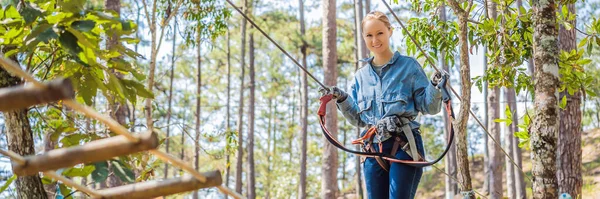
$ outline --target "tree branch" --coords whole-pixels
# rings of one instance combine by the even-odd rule
[[[146,0],[142,0],[143,7],[147,21],[148,25],[149,26],[151,31],[154,31],[152,27],[154,27],[150,24],[152,24],[152,22],[150,18],[150,14],[149,14],[146,2]]]
[[[581,30],[575,27],[572,28],[574,28],[579,32],[587,36],[597,36],[595,35],[591,35],[585,32],[584,32]]]

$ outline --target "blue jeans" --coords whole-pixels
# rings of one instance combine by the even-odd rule
[[[389,172],[385,171],[377,162],[374,158],[367,158],[364,163],[364,170],[365,180],[368,197],[370,199],[413,199],[415,196],[417,188],[423,173],[423,169],[397,163],[391,163]],[[424,151],[422,138],[417,129],[413,129],[413,132],[417,146],[418,151],[424,156]],[[391,153],[395,139],[391,138],[382,143],[384,153]],[[411,160],[412,158],[405,152],[400,149],[394,154],[396,158],[404,160]],[[379,151],[378,143],[371,146],[377,151]]]

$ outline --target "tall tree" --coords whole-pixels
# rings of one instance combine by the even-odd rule
[[[252,199],[256,198],[255,182],[256,180],[255,172],[254,151],[255,115],[255,67],[254,63],[255,59],[254,34],[250,32],[249,37],[249,77],[250,81],[249,84],[250,89],[249,108],[249,119],[248,140],[248,144],[247,148],[248,152],[248,198]]]
[[[445,176],[445,189],[446,199],[452,199],[458,192],[458,187],[456,181],[449,177],[451,176],[455,178],[457,173],[456,156],[456,148],[453,144],[446,155],[445,164],[445,172],[449,174],[450,176]],[[447,115],[449,114],[443,114],[444,128],[444,133],[446,137],[450,136],[450,130],[449,132],[450,125],[450,121]],[[446,52],[443,50],[441,50],[441,55],[439,61],[440,65],[445,71],[449,71],[449,67],[447,63],[444,58],[446,57]],[[443,23],[447,21],[446,8],[445,4],[439,5],[439,15],[440,19]],[[446,111],[444,108],[444,112]]]
[[[115,119],[116,119],[119,124],[123,125],[127,125],[127,118],[128,108],[126,103],[119,102],[118,98],[118,94],[114,93],[109,99],[110,107],[110,116]],[[104,3],[107,10],[113,11],[119,16],[116,16],[120,18],[121,8],[121,4],[120,0],[108,0]],[[116,187],[121,185],[124,183],[112,172],[107,179],[107,183],[108,187]],[[115,33],[114,35],[109,35],[107,45],[107,50],[117,50],[113,48],[118,46],[118,40]],[[122,79],[124,75],[115,70],[111,70],[117,78]],[[109,161],[108,160],[108,164],[113,168],[113,162]]]
[[[487,166],[489,174],[489,193],[492,199],[502,198],[503,189],[502,172],[503,167],[502,162],[503,154],[501,154],[501,148],[494,142],[488,142],[488,147],[489,157]],[[499,102],[500,94],[500,89],[497,85],[492,87],[487,99],[488,103],[488,131],[496,141],[500,141],[501,133],[500,128],[500,124],[493,121],[500,118]],[[497,4],[492,1],[488,1],[487,10],[488,8],[489,16],[493,19],[497,19]],[[499,67],[499,63],[493,62],[491,67]]]
[[[337,84],[337,57],[336,34],[337,30],[336,25],[336,0],[322,0],[323,12],[322,24],[323,28],[322,40],[323,42],[322,47],[324,76],[324,84],[326,85],[333,86]],[[336,148],[325,140],[324,139],[324,144],[322,164],[322,174],[323,174],[321,190],[321,198],[328,199],[335,199],[338,191],[337,182],[338,154]],[[330,129],[333,137],[337,137],[338,130],[337,121],[337,111],[334,104],[329,104],[327,107],[326,121],[328,121],[327,128]]]
[[[201,124],[202,106],[201,100],[202,92],[202,50],[201,45],[202,47],[201,29],[200,31],[201,26],[198,26],[197,35],[196,45],[197,49],[197,80],[196,103],[196,119],[194,143],[195,148],[194,153],[194,167],[197,171],[199,169],[200,147]],[[196,199],[198,198],[198,193],[196,190],[193,195],[193,198]]]
[[[520,140],[515,136],[513,136],[513,159],[519,168],[515,168],[515,178],[516,198],[523,199],[527,198],[526,195],[525,183],[523,173],[523,171],[519,169],[522,168],[522,153],[521,149],[518,145]],[[512,116],[513,124],[513,128],[516,128],[518,126],[517,103],[516,92],[513,88],[511,94],[509,97],[511,102],[510,103],[511,109],[513,112]],[[520,8],[522,7],[522,0],[517,0],[517,6],[519,9],[519,14],[524,14]],[[533,61],[530,56],[528,63],[528,67],[533,68]],[[530,71],[533,72],[533,70]],[[529,73],[532,74],[534,73]]]
[[[580,198],[582,193],[582,186],[583,182],[582,175],[582,159],[581,136],[582,125],[581,98],[581,92],[577,91],[571,96],[566,89],[559,94],[561,98],[565,97],[567,99],[566,108],[560,111],[560,124],[557,153],[557,177],[559,189],[559,193],[568,193],[575,198]],[[569,22],[572,26],[569,30],[561,24],[559,34],[559,43],[561,51],[569,52],[577,49],[576,32],[576,19]],[[567,7],[568,13],[576,13],[576,9],[574,4],[562,5]]]
[[[506,182],[506,186],[507,193],[506,197],[511,198],[516,198],[516,186],[515,173],[517,169],[510,160],[506,160],[505,163]],[[518,131],[517,125],[512,123],[508,127],[504,129],[505,133],[504,136],[505,146],[505,150],[511,157],[514,149],[513,144],[515,146],[514,133]],[[514,88],[503,88],[504,94],[504,98],[508,107],[512,112],[510,116],[505,114],[505,118],[513,120],[512,114],[516,114],[517,113],[511,110],[517,106],[513,107],[512,100],[509,98],[515,95]]]
[[[166,153],[169,153],[170,147],[170,131],[172,112],[173,85],[174,74],[175,66],[176,50],[177,42],[176,44],[177,34],[177,18],[175,17],[173,24],[173,29],[172,36],[173,34],[172,42],[172,46],[171,65],[169,77],[169,94],[168,98],[167,119],[166,133],[165,148]],[[168,178],[169,163],[165,163],[164,172],[164,179]],[[185,143],[181,143],[182,145]]]
[[[175,16],[183,2],[180,0],[174,2],[168,1],[165,9],[164,7],[164,12],[159,12],[159,7],[158,0],[151,0],[151,5],[150,9],[146,0],[142,0],[143,6],[144,11],[146,16],[146,21],[149,26],[150,31],[151,35],[151,53],[149,71],[147,86],[148,91],[152,92],[154,87],[154,83],[156,63],[157,55],[162,43],[162,39],[164,35],[165,30],[171,19]],[[145,102],[145,108],[144,106],[146,120],[146,124],[148,129],[153,129],[152,106],[152,98],[147,98]],[[159,17],[158,14],[164,14],[164,16]],[[171,4],[175,3],[175,5]]]
[[[559,53],[558,46],[558,26],[556,20],[556,10],[557,3],[553,0],[532,0],[533,15],[534,35],[533,39],[534,59],[534,72],[535,78],[534,83],[535,95],[534,102],[535,114],[532,122],[531,131],[532,168],[533,182],[533,198],[539,199],[541,198],[554,199],[558,197],[558,187],[556,173],[556,162],[557,138],[560,124],[559,119],[558,94],[559,82],[558,71],[558,57]]]
[[[242,170],[243,156],[243,150],[244,152],[243,143],[243,130],[244,96],[244,92],[245,84],[244,86],[245,68],[245,56],[246,34],[246,27],[247,23],[245,19],[242,19],[241,32],[241,47],[240,66],[241,70],[240,81],[240,94],[239,98],[238,119],[237,121],[238,141],[237,159],[236,166],[236,182],[235,189],[237,193],[242,193],[242,176],[243,168]],[[243,0],[243,12],[247,14],[247,0]]]
[[[465,11],[460,5],[458,1],[452,0],[447,1],[458,18],[459,39],[460,59],[460,73],[462,85],[461,92],[462,101],[461,101],[459,114],[455,123],[457,155],[458,179],[461,185],[461,190],[471,193],[466,196],[471,199],[475,199],[474,194],[471,194],[472,188],[469,170],[467,146],[467,136],[466,132],[470,109],[471,93],[471,84],[468,39],[468,28],[469,12],[473,4],[473,0],[469,0]]]
[[[366,45],[363,38],[362,40],[362,29],[361,25],[364,17],[363,10],[363,0],[354,0],[354,6],[356,29],[356,37],[358,56],[356,61],[358,66],[361,63],[357,61],[359,60],[368,57],[368,54],[366,46]]]
[[[307,171],[307,140],[308,132],[307,134],[308,101],[308,95],[307,74],[304,72],[302,72],[300,85],[301,89],[300,106],[301,106],[300,113],[300,127],[301,131],[300,134],[301,140],[300,177],[298,199],[305,199],[307,196],[306,190],[307,182],[306,183],[307,174],[306,169]],[[305,39],[306,32],[304,14],[304,4],[303,0],[298,0],[299,4],[300,27],[300,31],[302,39],[301,53],[302,55],[302,65],[307,68],[307,49],[308,45]]]
[[[362,52],[365,51],[366,45],[363,40],[361,32],[362,28],[362,21],[364,17],[363,12],[363,0],[354,0],[354,10],[355,18],[354,16],[355,24],[354,29],[355,39],[355,43],[354,41],[355,47],[355,72],[360,68],[360,60],[363,56]],[[363,197],[363,188],[361,166],[361,161],[360,157],[356,157],[355,160],[356,178],[355,187],[357,198],[362,199]],[[356,127],[356,136],[360,137],[361,132],[359,127]],[[360,150],[360,146],[356,146],[356,150]]]
[[[231,116],[230,112],[231,106],[230,107],[231,99],[231,54],[230,43],[231,37],[229,28],[227,28],[227,50],[227,84],[227,89],[226,120],[226,133],[229,134],[231,133]],[[230,151],[227,151],[226,160],[226,176],[225,181],[226,187],[229,187],[230,167]],[[228,195],[224,196],[227,199]]]
[[[522,166],[521,155],[521,151],[518,146],[519,142],[518,138],[514,136],[514,132],[518,132],[518,122],[517,101],[515,88],[506,88],[504,95],[510,109],[512,118],[507,118],[512,120],[512,124],[508,127],[509,131],[505,139],[511,139],[512,145],[512,157],[515,162],[516,166],[513,165],[507,161],[507,166],[513,167],[514,179],[514,194],[511,198],[526,198],[526,193],[524,189],[524,178],[520,169]],[[511,196],[509,194],[509,199]]]
[[[35,154],[33,134],[27,114],[27,109],[22,109],[20,110],[2,112],[5,121],[8,150],[12,151],[22,156],[33,155]],[[46,193],[39,175],[36,175],[30,176],[17,176],[16,183],[17,197],[24,199],[46,199],[47,197]],[[21,79],[13,76],[0,67],[0,88],[15,86],[22,84]],[[10,50],[6,47],[2,47],[2,53],[4,54]],[[18,63],[16,56],[12,56],[9,58]]]

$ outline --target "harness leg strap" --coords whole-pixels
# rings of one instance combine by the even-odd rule
[[[410,122],[409,118],[401,117],[402,126],[402,130],[408,141],[408,142],[410,149],[411,150],[404,150],[414,159],[412,160],[417,161],[419,160],[419,156],[418,151],[416,146],[416,142],[413,134],[409,124]]]

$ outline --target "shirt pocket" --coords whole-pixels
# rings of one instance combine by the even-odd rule
[[[372,99],[363,99],[358,102],[358,114],[362,114],[362,113],[371,109],[372,107]]]
[[[373,100],[368,98],[365,98],[367,99],[359,100],[358,105],[358,114],[361,120],[366,123],[369,124],[371,124],[372,119],[374,116],[374,112],[372,111],[373,107]]]
[[[384,111],[384,115],[402,115],[406,110],[406,106],[408,102],[408,98],[406,95],[402,94],[390,94],[383,97],[382,102],[383,107]]]

